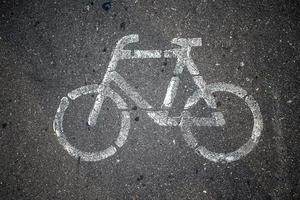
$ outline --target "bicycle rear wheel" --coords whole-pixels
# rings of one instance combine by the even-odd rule
[[[127,109],[127,105],[125,101],[118,94],[108,87],[100,86],[96,84],[92,85],[89,85],[78,88],[68,93],[68,97],[64,97],[62,98],[56,113],[55,118],[53,122],[53,128],[57,137],[59,142],[68,153],[76,158],[79,158],[84,161],[99,161],[107,158],[113,155],[117,152],[117,148],[121,148],[124,144],[127,139],[128,134],[130,127],[130,116],[129,112],[124,109]],[[79,97],[83,95],[92,94],[92,93],[104,95],[104,98],[109,98],[116,104],[118,109],[123,109],[121,112],[121,126],[119,134],[117,138],[112,145],[105,149],[100,151],[94,152],[88,152],[82,151],[78,149],[69,143],[67,138],[64,132],[63,128],[64,112],[68,109],[70,101],[68,100],[74,100]]]
[[[199,145],[197,140],[192,133],[191,126],[196,125],[195,121],[199,121],[200,118],[191,117],[189,111],[184,111],[183,116],[186,116],[185,122],[181,124],[181,129],[187,137],[184,137],[185,141],[194,149],[197,154],[202,156],[211,161],[216,162],[230,162],[238,160],[243,157],[250,153],[257,144],[259,140],[263,127],[263,122],[262,117],[258,103],[255,100],[251,95],[247,95],[246,91],[240,87],[231,84],[221,83],[214,83],[206,86],[207,91],[211,93],[220,92],[227,92],[235,95],[243,99],[248,107],[251,111],[253,116],[253,127],[250,139],[238,149],[232,152],[226,153],[219,153],[208,150],[206,147]]]

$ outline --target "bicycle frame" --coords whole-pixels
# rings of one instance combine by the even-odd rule
[[[139,41],[138,35],[133,35],[126,36],[119,40],[112,54],[111,60],[101,84],[88,85],[77,88],[68,93],[68,97],[62,97],[53,122],[53,130],[54,130],[59,142],[69,154],[77,158],[79,157],[85,161],[97,161],[105,159],[115,154],[118,148],[122,147],[127,139],[130,128],[130,113],[127,104],[119,94],[110,88],[110,83],[113,82],[128,96],[133,100],[140,109],[145,110],[154,121],[161,126],[179,126],[183,133],[183,137],[189,147],[193,148],[197,154],[213,162],[230,162],[238,160],[251,152],[258,142],[263,128],[263,121],[259,106],[255,99],[242,88],[238,86],[221,82],[206,84],[199,72],[190,55],[191,47],[202,45],[201,38],[173,38],[172,43],[181,47],[163,51],[157,50],[123,50],[127,44]],[[222,126],[226,124],[222,112],[212,112],[211,117],[205,118],[200,118],[192,116],[188,110],[201,99],[205,99],[206,105],[213,109],[217,108],[213,93],[224,92],[230,93],[243,100],[252,113],[253,119],[253,127],[251,135],[247,142],[234,151],[227,153],[219,153],[211,151],[202,146],[192,132],[192,126]],[[64,133],[63,126],[64,114],[69,106],[69,98],[73,101],[79,97],[88,94],[97,94],[96,100],[88,118],[88,124],[92,126],[96,124],[98,116],[105,98],[110,98],[121,112],[121,124],[119,134],[113,144],[103,150],[95,152],[88,152],[82,151],[71,144]],[[163,58],[177,58],[177,62],[174,69],[173,74],[174,74],[169,83],[164,100],[160,109],[156,110],[131,87],[120,74],[115,71],[119,60],[157,58]],[[177,92],[180,80],[179,77],[185,67],[190,73],[197,88],[191,96],[187,100],[183,110],[179,117],[170,117],[168,110],[171,108]]]
[[[176,48],[164,51],[158,50],[134,50],[132,55],[132,50],[124,50],[125,46],[130,43],[139,42],[139,37],[135,33],[124,37],[120,39],[112,53],[112,57],[102,82],[98,88],[98,94],[94,106],[89,115],[88,124],[92,126],[96,124],[99,113],[101,109],[101,106],[105,97],[104,93],[110,91],[105,91],[109,86],[110,82],[114,82],[125,94],[131,98],[140,109],[146,110],[147,114],[158,124],[161,126],[178,126],[182,119],[183,116],[175,117],[170,117],[168,110],[172,107],[178,88],[180,80],[179,77],[185,67],[187,68],[198,88],[188,100],[184,108],[186,110],[198,102],[200,98],[204,99],[210,108],[216,108],[216,104],[213,95],[207,91],[205,82],[199,72],[190,55],[191,47],[196,46],[202,46],[201,38],[191,38],[187,39],[181,38],[173,38],[172,43],[181,46],[181,48]],[[168,58],[177,58],[177,62],[173,72],[174,74],[169,83],[163,103],[160,110],[153,110],[153,107],[141,96],[132,88],[120,74],[116,72],[117,64],[119,60],[159,58],[163,57]],[[212,113],[212,118],[204,118],[198,119],[198,124],[205,126],[220,126],[225,124],[222,113],[218,112]],[[126,106],[121,109],[128,109]]]

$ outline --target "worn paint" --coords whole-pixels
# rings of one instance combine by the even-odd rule
[[[112,55],[105,75],[100,85],[95,84],[84,86],[74,90],[67,94],[71,101],[81,96],[93,93],[97,94],[95,102],[90,112],[88,119],[88,124],[94,126],[97,122],[105,98],[110,98],[121,112],[121,128],[118,136],[114,143],[104,150],[96,152],[83,152],[72,146],[64,135],[63,126],[64,111],[68,108],[70,101],[66,96],[62,98],[54,120],[53,127],[59,142],[69,154],[82,160],[87,161],[97,161],[108,158],[116,153],[118,148],[120,148],[125,144],[130,128],[130,115],[127,104],[120,95],[110,88],[110,83],[114,82],[140,109],[145,110],[148,115],[156,123],[161,126],[180,126],[183,133],[183,138],[187,142],[188,146],[194,149],[196,153],[213,162],[230,162],[238,160],[250,153],[257,144],[263,128],[263,121],[259,106],[253,97],[247,94],[245,90],[232,84],[218,83],[206,84],[190,55],[191,48],[197,46],[202,46],[202,38],[174,38],[171,42],[181,47],[163,51],[159,50],[134,50],[133,53],[129,50],[122,49],[128,44],[140,41],[138,35],[132,34],[121,38],[117,43]],[[191,116],[191,114],[188,110],[196,104],[199,100],[204,99],[208,107],[215,109],[216,105],[215,99],[213,95],[214,92],[228,92],[242,98],[253,114],[253,129],[250,139],[243,145],[235,151],[228,153],[218,153],[210,151],[203,146],[199,146],[197,140],[191,131],[191,126],[224,126],[226,122],[221,112],[213,112],[210,117],[203,118]],[[163,103],[160,110],[154,110],[152,106],[137,92],[126,81],[116,70],[118,61],[126,59],[156,59],[161,57],[170,58],[177,58],[177,62],[174,70],[174,74],[169,83]],[[180,81],[179,77],[185,67],[190,73],[197,88],[192,95],[188,98],[180,117],[170,117],[168,111],[174,102]]]

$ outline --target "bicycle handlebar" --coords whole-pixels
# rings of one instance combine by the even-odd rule
[[[133,50],[133,54],[131,50],[124,50],[124,48],[127,44],[139,42],[139,35],[135,34],[131,34],[123,37],[117,42],[116,47],[113,52],[113,55],[117,55],[121,56],[117,59],[133,59],[154,58],[161,58],[163,54],[161,50]],[[164,57],[168,58],[176,56],[174,53],[171,57],[171,52],[185,51],[189,53],[191,47],[200,46],[202,46],[202,39],[200,38],[175,38],[173,39],[172,39],[171,43],[181,46],[181,48],[177,48],[164,51],[165,55]]]

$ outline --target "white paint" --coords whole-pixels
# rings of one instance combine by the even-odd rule
[[[212,115],[212,117],[208,118],[201,118],[193,117],[192,120],[193,124],[197,126],[223,126],[225,125],[225,121],[222,113],[220,112],[213,112]]]
[[[121,126],[119,134],[115,141],[104,150],[96,152],[84,152],[72,146],[68,141],[63,130],[63,121],[64,113],[69,105],[69,100],[66,96],[62,98],[54,120],[53,127],[59,142],[69,154],[84,161],[97,161],[108,158],[117,152],[117,148],[121,148],[126,142],[130,128],[130,115],[128,109],[127,104],[118,93],[110,88],[111,81],[122,90],[140,109],[145,110],[148,115],[156,123],[161,126],[179,126],[183,132],[183,138],[187,142],[188,146],[194,149],[196,153],[213,162],[231,162],[237,160],[251,152],[258,142],[263,128],[262,118],[259,107],[257,103],[252,96],[248,95],[246,91],[239,87],[231,84],[219,83],[206,84],[203,78],[200,74],[190,55],[191,47],[202,46],[202,42],[201,38],[173,38],[172,43],[180,47],[163,51],[159,50],[124,50],[125,46],[130,43],[139,42],[139,37],[135,33],[121,38],[117,43],[115,48],[112,53],[108,67],[101,84],[96,84],[84,86],[76,89],[68,93],[68,97],[72,100],[76,100],[79,96],[90,94],[97,94],[94,105],[90,112],[88,119],[88,124],[92,126],[95,125],[100,114],[102,105],[106,98],[110,98],[121,112]],[[210,151],[203,146],[199,146],[196,138],[191,131],[192,126],[224,126],[226,122],[221,112],[212,112],[211,117],[195,117],[188,111],[203,98],[210,109],[216,109],[216,104],[213,92],[229,92],[243,99],[253,114],[253,129],[250,139],[242,146],[235,151],[228,153],[218,153]],[[116,70],[118,61],[126,59],[154,59],[161,58],[163,54],[165,58],[176,58],[177,62],[173,72],[174,74],[169,83],[163,103],[160,110],[154,110],[152,106],[137,92],[126,81]],[[196,91],[188,98],[180,117],[169,117],[169,110],[172,106],[175,99],[180,81],[179,76],[185,68],[192,76],[194,82],[197,87]],[[175,144],[175,139],[172,143]]]
[[[172,78],[168,86],[165,98],[163,104],[162,108],[170,108],[172,105],[175,98],[176,93],[178,88],[179,82],[180,82],[179,77],[172,77]]]
[[[105,98],[108,97],[113,100],[116,104],[118,109],[126,109],[128,108],[127,105],[121,97],[115,92],[108,87],[104,86],[105,85],[101,85],[97,88],[97,92],[98,94],[95,101],[94,106],[90,113],[88,120],[88,124],[92,126],[94,126],[96,123],[102,105]]]
[[[181,46],[177,49],[166,50],[164,53],[166,58],[174,57],[177,58],[177,62],[176,66],[174,70],[174,74],[181,74],[182,71],[184,67],[186,67],[191,75],[199,75],[199,72],[191,57],[190,53],[191,51],[191,47],[202,46],[202,39],[200,38],[174,38],[171,42],[174,44]]]
[[[72,100],[74,100],[80,96],[82,95],[86,95],[90,93],[95,93],[97,92],[97,88],[100,87],[96,84],[92,84],[94,85],[89,85],[82,87],[76,89],[68,93],[68,97]]]
[[[167,111],[147,111],[148,116],[154,120],[154,122],[161,126],[177,126],[178,124],[176,119],[168,116],[169,114],[169,112]]]
[[[158,50],[135,50],[134,53],[133,57],[130,58],[135,59],[153,58],[161,58],[162,51]]]
[[[193,78],[195,83],[198,87],[198,91],[197,89],[192,96],[188,99],[187,103],[184,108],[184,109],[188,109],[197,103],[200,99],[204,99],[207,104],[210,108],[216,108],[216,104],[213,96],[207,89],[206,84],[202,77],[200,76],[194,76]]]
[[[228,153],[219,153],[213,152],[209,150],[202,146],[197,146],[195,149],[196,153],[214,162],[230,162],[238,160],[243,157],[250,153],[257,144],[259,140],[263,126],[263,122],[259,107],[257,103],[252,96],[246,96],[247,92],[241,88],[237,86],[231,84],[221,83],[216,83],[207,85],[207,89],[212,93],[217,92],[228,92],[233,94],[243,99],[251,111],[253,116],[253,128],[252,133],[250,139],[246,143],[236,150],[232,152]],[[191,132],[191,126],[183,124],[181,126],[182,130],[190,137],[186,141],[190,146],[194,146],[197,141]],[[217,116],[216,121],[220,120]],[[222,125],[225,121],[221,120]],[[197,125],[193,120],[192,122]]]
[[[64,133],[63,128],[63,121],[64,113],[67,109],[69,105],[69,101],[67,97],[63,97],[58,108],[53,124],[53,128],[55,132],[59,142],[67,152],[71,155],[84,161],[97,161],[108,158],[113,155],[117,152],[117,148],[113,145],[111,145],[105,149],[101,151],[95,152],[85,152],[78,149],[71,145],[68,141]],[[116,141],[115,140],[115,145],[119,148],[123,146],[127,138],[130,127],[130,119],[128,111],[122,111],[121,129],[120,130],[119,135]],[[81,96],[97,92],[98,85],[87,85],[72,91],[68,95],[72,101]],[[110,91],[103,95],[105,95],[113,100],[117,105],[119,109],[127,108],[127,104],[115,93],[111,90],[107,90]]]
[[[86,152],[81,151],[72,146],[67,140],[63,132],[63,125],[62,127],[64,113],[67,108],[68,108],[69,104],[67,97],[63,97],[57,111],[53,125],[53,127],[58,138],[59,143],[60,143],[69,154],[75,157],[85,161],[95,161],[99,160],[104,159],[112,155],[116,152],[116,148],[112,146],[110,146],[106,149],[102,151],[94,153]]]
[[[110,74],[110,78],[112,82],[113,80],[115,84],[120,87],[121,90],[126,93],[126,95],[130,97],[137,105],[139,107],[143,109],[152,109],[152,106],[144,99],[140,96],[140,94],[135,91],[125,80],[121,75],[116,72],[111,72]]]
[[[120,148],[124,145],[126,140],[127,140],[128,134],[130,127],[130,115],[128,111],[122,111],[122,116],[121,127],[119,135],[116,141],[115,142],[116,145]]]

